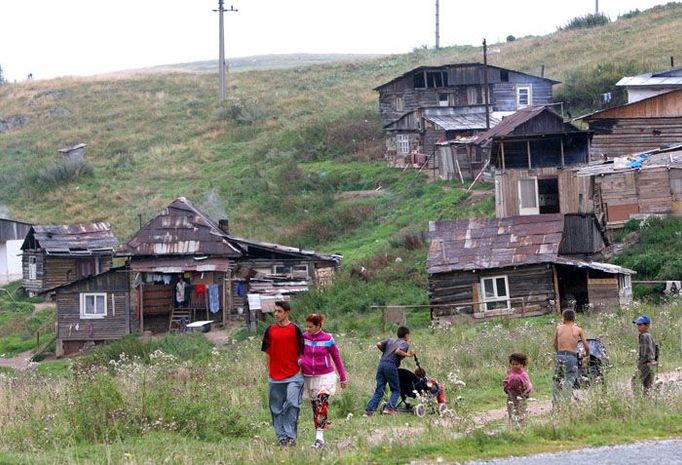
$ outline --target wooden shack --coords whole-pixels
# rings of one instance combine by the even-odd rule
[[[22,279],[21,246],[31,227],[31,224],[14,220],[0,218],[0,284],[4,284],[13,281]]]
[[[121,249],[119,255],[127,257],[133,276],[132,298],[136,316],[136,329],[160,332],[176,329],[181,321],[209,320],[224,324],[232,316],[249,314],[249,310],[270,311],[275,300],[288,300],[294,293],[307,291],[311,283],[325,284],[331,278],[339,264],[340,257],[285,246],[241,238],[231,234],[227,219],[216,222],[184,197],[179,197],[138,231]],[[184,300],[179,303],[175,297],[178,282],[184,287]]]
[[[131,312],[129,272],[123,268],[113,268],[100,274],[83,278],[71,283],[54,288],[57,312],[56,320],[56,353],[58,357],[74,353],[89,345],[96,345],[115,340],[130,333],[133,316]]]
[[[35,225],[31,227],[25,238],[21,247],[22,254],[23,286],[29,295],[35,295],[82,278],[103,272],[111,268],[113,255],[118,242],[112,231],[109,223],[99,222],[100,223],[65,225]]]
[[[682,88],[619,106],[595,112],[579,118],[587,123],[593,135],[590,151],[590,160],[599,161],[638,154],[664,147],[676,146],[682,143]]]
[[[577,177],[575,171],[569,168],[588,163],[589,133],[565,122],[561,116],[547,106],[526,108],[506,117],[496,126],[478,136],[474,144],[488,147],[491,164],[495,173],[496,217],[561,213],[583,213],[591,211],[591,205],[579,194],[583,191],[581,183],[585,181]]]
[[[575,305],[578,309],[612,307],[630,302],[632,298],[630,276],[633,271],[617,266],[585,259],[604,246],[593,218],[588,215],[577,215],[568,223],[562,214],[543,215],[430,222],[429,233],[431,241],[427,261],[431,310],[433,319],[455,315],[469,315],[479,319],[503,315],[518,316],[530,316],[559,311],[564,306]],[[592,231],[584,237],[574,234],[565,241],[567,224],[574,227],[580,223],[577,230]]]
[[[631,219],[642,219],[651,215],[682,215],[682,145],[670,148],[648,151],[633,157],[621,157],[577,169],[578,176],[589,181],[584,195],[593,204],[595,213],[608,230],[618,229]]]
[[[479,63],[460,63],[437,66],[419,66],[373,89],[379,93],[379,109],[382,126],[386,133],[386,157],[391,166],[416,165],[413,155],[421,155],[431,168],[435,168],[434,155],[437,141],[467,137],[493,126],[504,115],[528,106],[548,104],[552,102],[552,87],[557,81],[517,71]]]

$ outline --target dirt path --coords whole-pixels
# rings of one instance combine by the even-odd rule
[[[5,358],[0,356],[0,367],[12,368],[18,370],[24,370],[28,368],[31,359],[34,353],[33,350],[30,350],[19,354],[13,357]]]

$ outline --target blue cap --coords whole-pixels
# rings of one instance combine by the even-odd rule
[[[638,324],[650,324],[651,322],[651,320],[649,316],[645,314],[644,314],[642,315],[641,315],[634,320],[633,319],[633,323]]]

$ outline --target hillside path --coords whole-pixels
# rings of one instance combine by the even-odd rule
[[[6,358],[0,356],[0,367],[12,368],[16,370],[24,370],[28,368],[30,361],[33,356],[34,352],[33,350],[29,350],[12,357]]]

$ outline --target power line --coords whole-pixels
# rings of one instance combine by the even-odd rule
[[[224,33],[224,23],[223,12],[235,12],[239,11],[232,6],[231,5],[229,10],[224,9],[224,0],[219,0],[219,5],[218,10],[212,10],[219,13],[219,88],[219,97],[220,101],[224,101],[226,99],[227,83],[227,64],[225,58]]]

